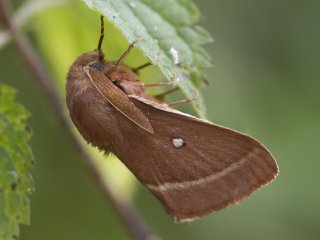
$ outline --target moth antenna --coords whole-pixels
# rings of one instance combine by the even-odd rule
[[[98,52],[102,52],[101,48],[104,37],[104,18],[102,14],[100,17],[101,25],[101,27],[100,36],[97,49],[100,51]]]

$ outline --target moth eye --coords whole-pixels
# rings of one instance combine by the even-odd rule
[[[89,66],[93,68],[98,71],[101,71],[102,67],[100,63],[97,61],[94,62],[89,65]]]
[[[177,137],[175,137],[171,139],[172,145],[176,148],[181,148],[185,146],[186,144],[185,140],[183,138]]]

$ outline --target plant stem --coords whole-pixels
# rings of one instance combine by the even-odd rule
[[[104,180],[93,160],[83,148],[81,143],[71,131],[71,127],[64,113],[64,109],[52,79],[45,68],[40,58],[26,37],[12,21],[11,7],[7,0],[0,0],[0,19],[3,25],[10,34],[13,42],[18,53],[34,77],[34,79],[49,102],[53,110],[63,129],[72,143],[75,149],[80,155],[89,171],[104,194],[106,198],[113,207],[134,239],[143,240],[156,239],[157,237],[148,230],[143,222],[129,203],[120,198],[115,194]]]

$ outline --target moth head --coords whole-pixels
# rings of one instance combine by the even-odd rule
[[[102,52],[98,50],[96,50],[89,52],[85,53],[78,57],[76,61],[75,60],[75,65],[77,65],[77,67],[84,68],[82,67],[88,66],[100,71],[102,67],[105,63],[104,58],[104,56]]]
[[[67,82],[82,82],[87,80],[87,74],[84,70],[89,68],[94,69],[98,71],[102,71],[102,70],[106,64],[105,60],[104,59],[104,55],[102,49],[102,44],[104,36],[104,24],[103,17],[102,14],[100,18],[101,20],[101,34],[99,40],[97,49],[90,52],[85,53],[78,57],[74,63],[71,66],[67,76]],[[67,87],[68,89],[68,84]]]
[[[67,76],[67,82],[69,82],[73,84],[81,82],[85,82],[88,80],[87,75],[84,70],[84,68],[92,68],[98,71],[101,71],[101,69],[105,64],[104,56],[102,52],[99,50],[95,50],[83,54],[79,56],[71,66]]]

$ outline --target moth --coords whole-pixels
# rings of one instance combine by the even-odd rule
[[[258,141],[247,135],[192,116],[173,109],[170,104],[161,103],[146,93],[145,88],[150,86],[142,83],[134,70],[121,62],[133,47],[132,43],[126,52],[115,62],[105,60],[101,47],[104,35],[103,18],[101,16],[101,34],[97,50],[80,55],[71,66],[67,75],[66,92],[66,101],[72,121],[80,133],[87,142],[107,153],[111,152],[117,156],[140,181],[162,204],[168,213],[178,222],[193,220],[236,203],[247,197],[257,189],[273,180],[278,172],[277,163],[269,151]],[[152,84],[151,86],[166,85],[165,84]]]

